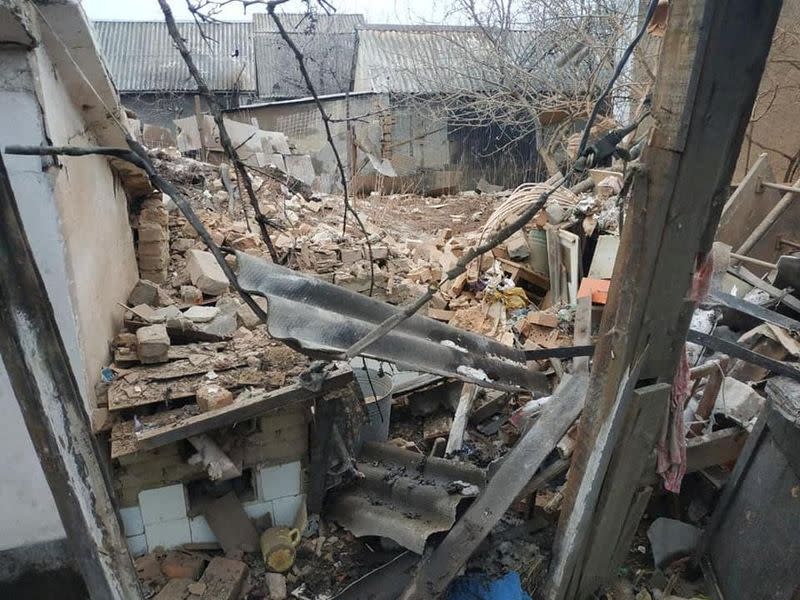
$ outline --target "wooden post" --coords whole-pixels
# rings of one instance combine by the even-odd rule
[[[0,156],[0,352],[26,425],[51,490],[75,560],[92,598],[133,600],[142,598],[138,581],[120,526],[100,461],[97,447],[83,401],[56,323],[52,308],[25,233],[6,169]]]
[[[653,98],[654,129],[642,157],[642,168],[636,177],[595,355],[586,406],[582,417],[555,545],[547,596],[551,600],[586,598],[614,572],[615,561],[597,561],[596,555],[622,546],[633,529],[628,521],[631,507],[602,507],[599,496],[578,494],[586,479],[608,489],[632,484],[621,467],[623,462],[613,456],[602,473],[587,470],[587,465],[600,464],[596,457],[618,451],[624,441],[613,442],[615,436],[598,437],[612,418],[623,375],[649,345],[649,351],[641,379],[670,383],[685,342],[694,303],[688,299],[694,270],[709,253],[764,66],[781,5],[780,0],[753,3],[749,0],[676,0],[672,1]],[[575,533],[601,522],[611,534],[604,539]],[[603,563],[604,572],[587,572],[585,568]],[[729,75],[733,72],[742,75],[734,80]]]

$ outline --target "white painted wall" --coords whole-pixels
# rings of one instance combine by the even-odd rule
[[[124,300],[138,277],[125,195],[107,161],[99,157],[65,159],[55,166],[40,157],[3,156],[30,244],[53,307],[66,350],[87,408],[94,405],[93,385],[108,358],[108,343],[119,325],[122,315],[116,302]],[[79,77],[50,62],[53,46],[45,43],[29,51],[19,46],[0,46],[0,147],[10,144],[86,145],[110,142],[94,139],[93,133],[109,125],[92,121],[89,105],[80,99]],[[0,361],[0,455],[5,461],[0,487],[0,550],[61,538],[65,533],[3,365]],[[90,75],[103,65],[92,51],[91,35],[72,25],[66,33],[85,36],[68,40],[79,48]],[[55,6],[81,23],[80,7],[67,4]],[[108,82],[93,82],[100,89],[108,93]]]

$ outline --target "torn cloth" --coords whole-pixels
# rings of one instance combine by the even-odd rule
[[[668,418],[665,422],[657,448],[657,471],[664,480],[664,485],[667,490],[677,494],[680,492],[681,482],[686,470],[686,434],[683,413],[690,391],[690,368],[685,344],[672,383]],[[709,291],[713,270],[712,254],[708,253],[703,259],[698,259],[692,281],[692,286],[688,299],[696,303],[702,301]]]
[[[657,446],[657,472],[664,480],[664,485],[667,490],[679,494],[682,480],[686,470],[686,458],[685,425],[683,415],[685,402],[690,390],[690,369],[685,347],[681,354],[672,386],[670,398],[669,415],[662,429],[661,437]]]

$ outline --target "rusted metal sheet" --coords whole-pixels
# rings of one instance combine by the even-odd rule
[[[397,313],[398,308],[304,274],[293,271],[243,253],[237,253],[239,281],[243,288],[268,299],[268,326],[270,334],[303,352],[321,357],[336,357],[390,316]],[[524,352],[501,344],[485,337],[449,326],[429,318],[417,315],[408,319],[387,335],[368,347],[364,354],[377,359],[390,361],[409,370],[426,372],[460,379],[481,386],[510,391],[526,390],[544,395],[549,393],[546,378],[543,374],[527,368]]]
[[[437,532],[448,531],[455,523],[457,506],[478,494],[485,484],[485,472],[471,464],[429,457],[387,444],[365,443],[356,467],[365,477],[353,486],[335,495],[326,514],[357,536],[380,536],[389,538],[418,554],[422,554],[428,537]]]

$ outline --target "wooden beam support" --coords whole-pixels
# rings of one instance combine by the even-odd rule
[[[0,155],[0,353],[14,393],[55,502],[75,560],[92,598],[135,600],[142,599],[138,581],[116,513],[109,485],[99,458],[99,451],[82,398],[59,331],[50,301],[27,238],[3,160]]]
[[[552,600],[586,597],[569,593],[582,587],[584,567],[595,563],[595,553],[615,548],[618,540],[604,540],[609,546],[597,547],[583,530],[630,510],[598,511],[598,499],[585,494],[580,505],[575,501],[586,477],[593,481],[596,473],[587,467],[614,449],[607,446],[614,441],[600,437],[611,418],[625,373],[649,345],[649,351],[642,380],[671,383],[684,344],[695,302],[689,300],[693,274],[709,252],[764,67],[781,4],[779,0],[754,3],[749,0],[675,0],[670,3],[669,22],[662,46],[651,111],[655,126],[641,160],[644,168],[636,175],[599,336],[585,411],[581,418],[578,441],[568,479],[546,597]],[[596,576],[598,586],[614,573],[616,564],[608,564],[608,571]],[[733,81],[729,75],[732,71],[744,75]],[[609,528],[621,532],[624,527]]]
[[[155,448],[242,421],[260,416],[270,411],[305,402],[339,388],[346,386],[353,379],[352,370],[347,366],[341,366],[326,375],[320,391],[312,391],[298,383],[270,392],[255,392],[244,398],[240,397],[232,404],[223,408],[184,419],[176,423],[137,433],[137,445],[140,450]]]

